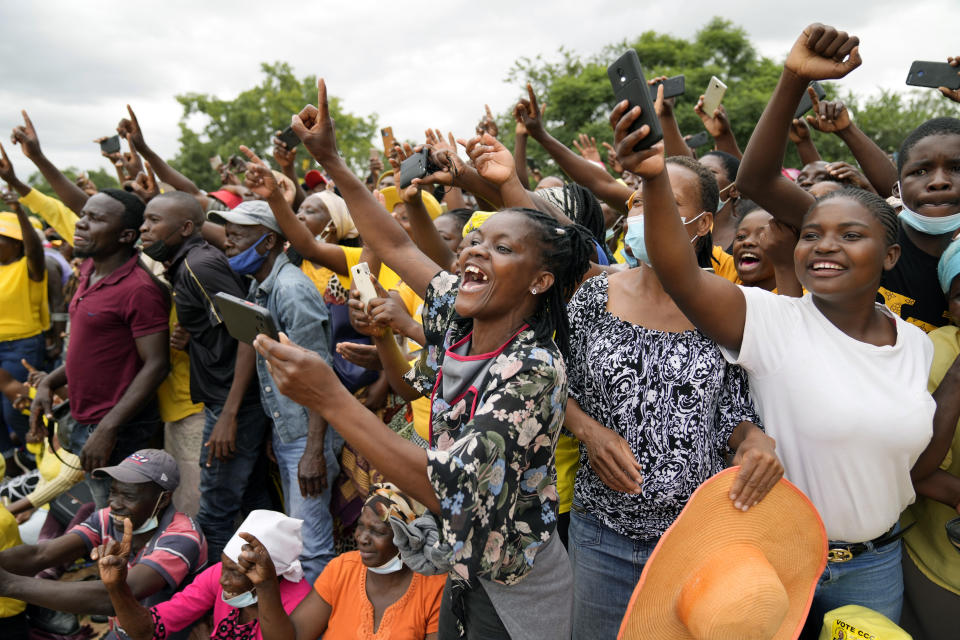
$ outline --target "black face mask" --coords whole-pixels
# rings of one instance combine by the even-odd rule
[[[144,254],[157,262],[164,263],[173,257],[179,247],[172,247],[166,244],[166,239],[167,241],[182,230],[178,228],[172,232],[165,238],[161,241],[156,241],[149,246],[142,249]]]

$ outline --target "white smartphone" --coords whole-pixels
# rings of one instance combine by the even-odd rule
[[[371,275],[367,262],[361,262],[351,268],[351,273],[354,285],[358,291],[365,310],[367,310],[370,301],[378,297],[376,290],[370,279]]]
[[[715,76],[712,76],[710,80],[707,88],[704,94],[703,109],[706,114],[711,117],[719,106],[727,90],[727,86]]]

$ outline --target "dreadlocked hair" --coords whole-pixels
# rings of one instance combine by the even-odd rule
[[[533,209],[519,208],[506,210],[522,213],[533,227],[533,234],[542,252],[544,268],[554,275],[554,284],[539,296],[539,302],[530,323],[538,340],[548,340],[552,338],[563,356],[567,358],[570,333],[566,306],[585,274],[589,269],[594,250],[590,231],[580,224],[561,226],[553,216]]]
[[[869,211],[884,227],[886,246],[890,246],[897,243],[900,225],[897,213],[889,203],[877,194],[855,187],[845,187],[822,196],[807,212],[805,217],[818,205],[831,199],[844,198],[855,201]]]

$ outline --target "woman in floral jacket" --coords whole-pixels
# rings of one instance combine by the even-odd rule
[[[254,344],[270,363],[277,386],[286,395],[322,414],[344,437],[390,479],[429,509],[439,524],[439,543],[451,568],[441,605],[439,637],[500,638],[551,638],[568,636],[571,601],[571,570],[565,551],[557,539],[554,451],[568,394],[562,356],[569,333],[564,305],[589,267],[588,233],[580,227],[562,225],[550,216],[525,207],[506,209],[488,219],[462,251],[458,263],[461,276],[449,274],[423,253],[353,174],[339,157],[321,80],[317,108],[309,106],[293,118],[293,127],[306,147],[338,185],[365,244],[425,299],[424,326],[427,343],[438,348],[438,372],[416,368],[410,374],[412,385],[432,398],[431,448],[426,451],[391,432],[338,383],[330,368],[319,358],[282,338],[279,343],[261,335]],[[532,205],[517,179],[511,155],[494,138],[471,139],[468,147],[479,175],[498,187],[505,202]],[[263,187],[271,178],[253,162],[247,169],[247,184],[270,198],[280,197],[278,191]],[[422,219],[418,181],[401,193],[410,219]]]

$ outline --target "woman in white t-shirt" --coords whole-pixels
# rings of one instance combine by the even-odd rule
[[[693,252],[684,246],[685,233],[679,220],[660,145],[637,153],[634,148],[650,131],[645,125],[632,134],[628,130],[640,113],[623,102],[611,113],[620,163],[643,179],[647,253],[663,285],[689,319],[722,347],[726,358],[746,369],[757,408],[769,435],[775,439],[787,478],[809,496],[824,520],[831,550],[829,562],[817,588],[811,620],[821,612],[846,604],[861,604],[898,621],[903,594],[897,516],[915,498],[911,472],[929,468],[928,454],[917,464],[931,439],[935,403],[925,387],[934,349],[924,332],[874,302],[882,273],[895,265],[901,248],[896,244],[897,217],[889,204],[874,194],[854,189],[839,190],[818,201],[805,215],[794,254],[798,278],[808,292],[803,298],[780,297],[759,288],[738,287],[698,268]],[[789,75],[817,73],[822,78],[839,77],[859,62],[855,39],[824,25],[811,25],[793,47],[780,85],[794,81]],[[795,106],[777,90],[766,111],[792,113]],[[750,145],[764,143],[759,125]]]

